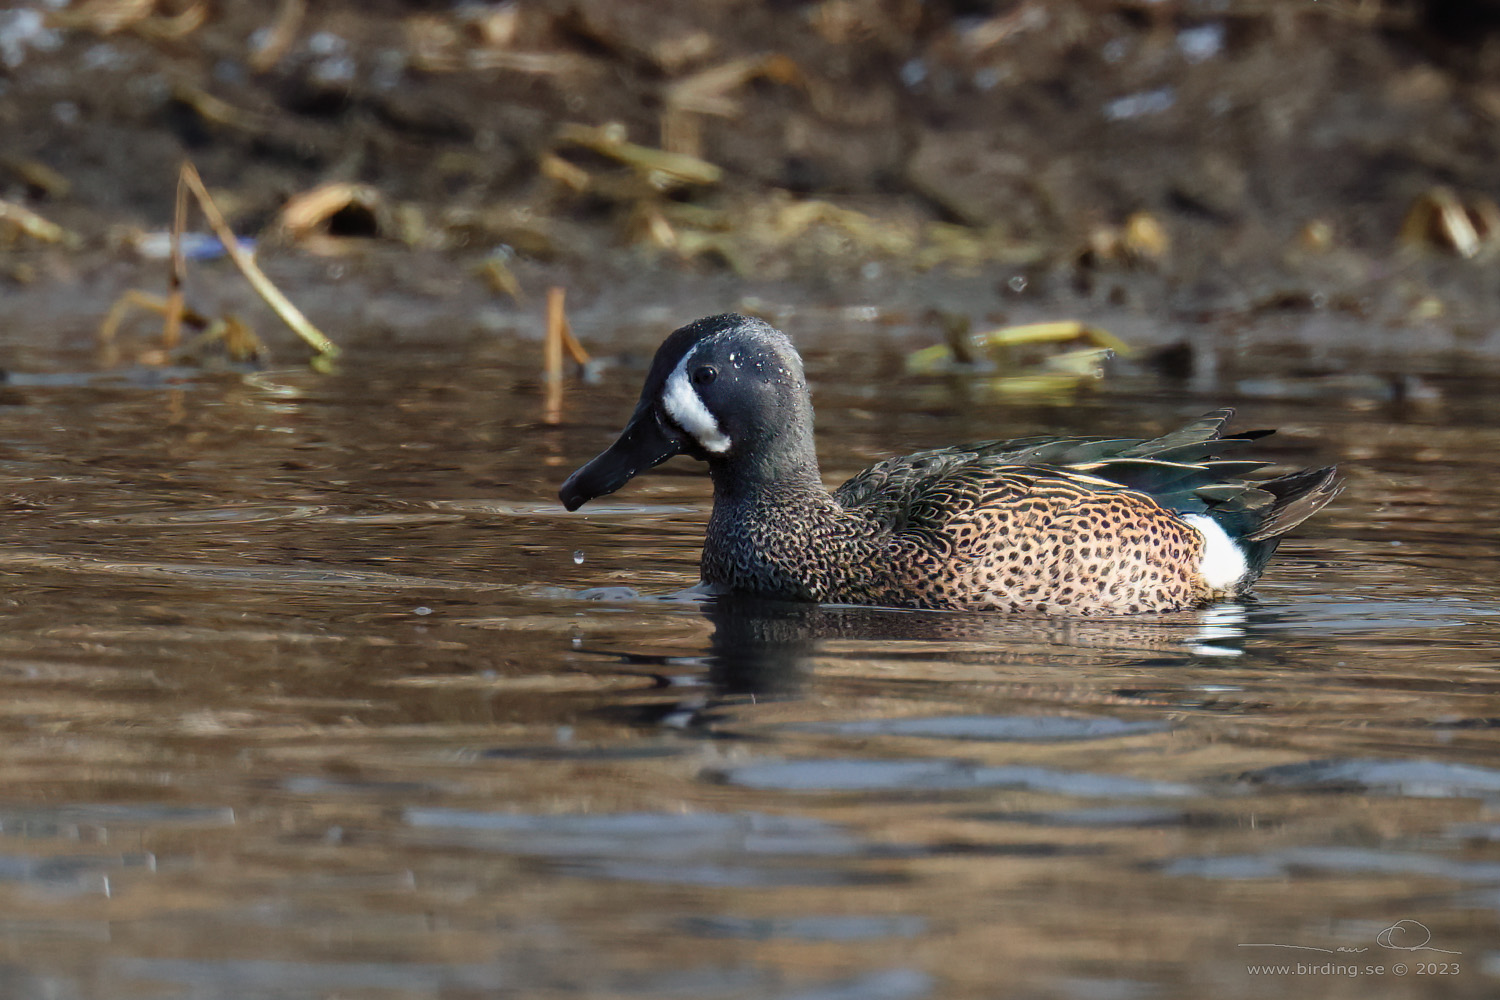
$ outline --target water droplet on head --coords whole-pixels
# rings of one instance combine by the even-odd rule
[[[585,559],[585,553],[581,550],[575,550],[572,556],[573,562],[578,565],[584,564]]]
[[[423,606],[419,606],[414,608],[412,613],[421,616],[431,615],[434,611],[429,607]]]
[[[1015,275],[1008,280],[1007,284],[1011,291],[1017,293],[1023,292],[1027,286],[1027,280],[1025,276],[1021,275]]]

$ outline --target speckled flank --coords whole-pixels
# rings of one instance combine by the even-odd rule
[[[978,463],[951,471],[907,499],[876,494],[848,507],[826,494],[759,497],[755,503],[715,509],[702,562],[703,580],[739,591],[822,601],[943,609],[997,610],[1076,614],[1165,610],[1199,603],[1212,595],[1197,573],[1203,536],[1148,496],[1116,486],[1106,490],[1089,477],[1078,482],[1061,469],[985,468]],[[892,518],[881,502],[905,500],[904,517]]]

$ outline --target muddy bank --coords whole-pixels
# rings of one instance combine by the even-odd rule
[[[95,2],[20,4],[0,16],[0,197],[62,228],[61,243],[0,221],[0,317],[11,330],[61,324],[80,338],[124,287],[165,290],[156,236],[170,225],[178,164],[191,157],[239,232],[256,237],[265,266],[331,332],[371,339],[532,328],[544,285],[567,284],[580,328],[663,321],[755,300],[773,311],[806,306],[838,319],[844,306],[920,337],[938,308],[988,320],[1072,314],[1101,318],[1143,344],[1198,340],[1222,350],[1279,338],[1335,358],[1500,354],[1500,291],[1491,226],[1499,222],[1500,7],[1490,3],[1127,3],[1099,0],[1058,3],[610,3],[221,5]],[[256,308],[222,262],[196,265],[190,289],[205,310]],[[344,196],[310,225],[293,225],[287,207],[317,188]]]

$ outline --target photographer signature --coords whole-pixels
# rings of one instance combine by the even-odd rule
[[[1402,919],[1380,931],[1375,938],[1376,944],[1383,949],[1408,952],[1436,952],[1444,954],[1463,954],[1458,951],[1439,948],[1431,945],[1431,932],[1425,925],[1416,920]],[[1346,953],[1361,953],[1369,951],[1370,947],[1353,947],[1341,946],[1333,948],[1275,943],[1240,943],[1237,947],[1274,948],[1320,952],[1329,954]]]

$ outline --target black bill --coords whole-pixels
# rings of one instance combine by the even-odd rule
[[[664,421],[651,406],[641,406],[614,444],[573,473],[560,488],[559,497],[567,510],[574,511],[588,501],[614,492],[639,473],[654,467],[683,451],[683,444],[679,432]]]

